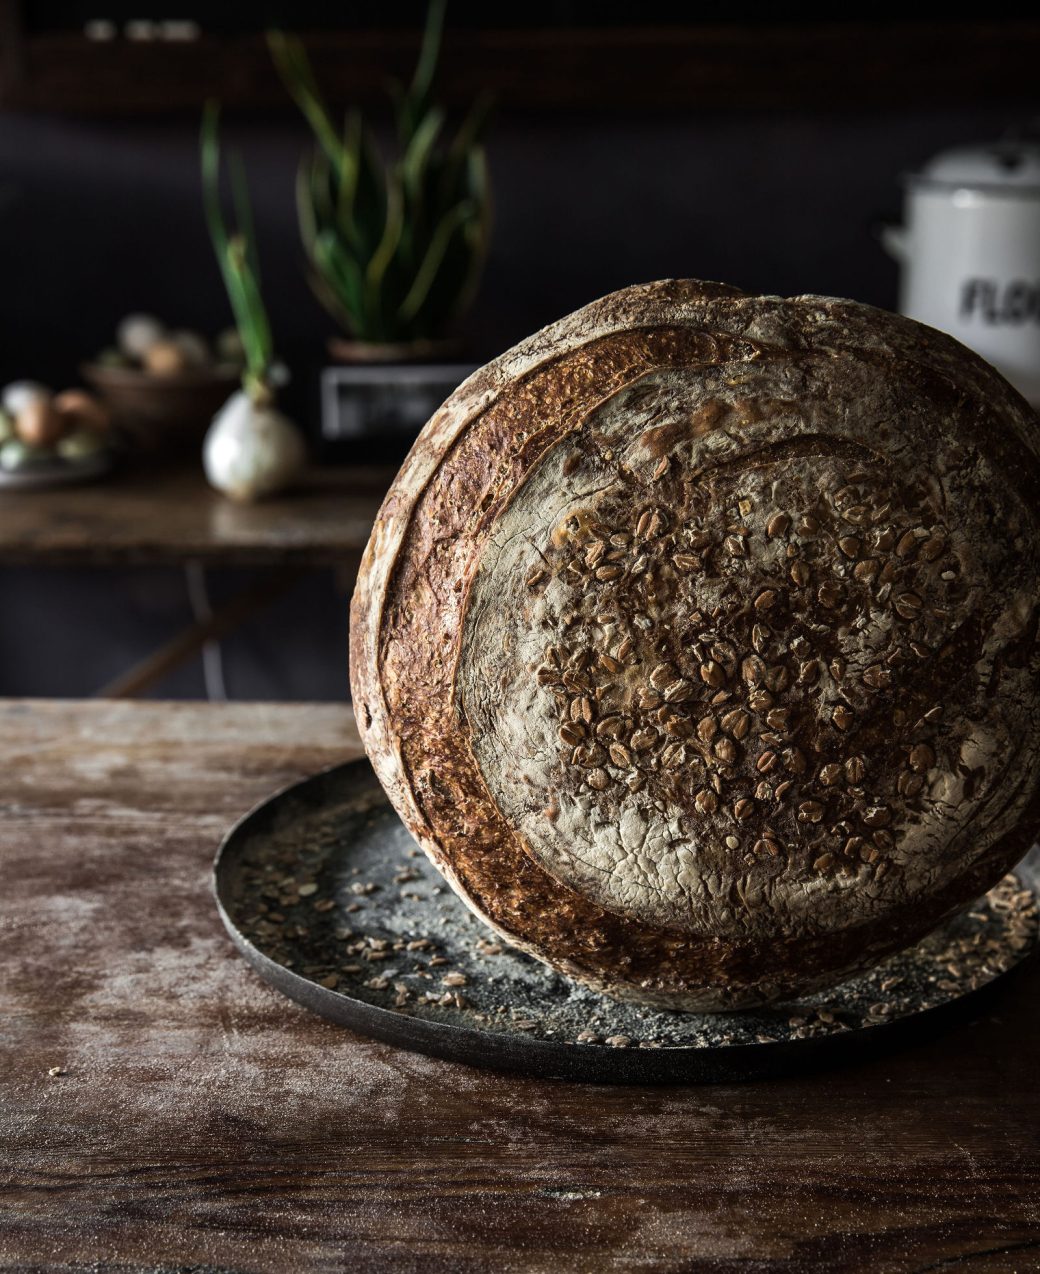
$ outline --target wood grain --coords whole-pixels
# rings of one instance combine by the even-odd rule
[[[312,469],[296,489],[254,505],[236,505],[209,489],[198,467],[172,468],[128,468],[98,484],[27,493],[5,493],[0,518],[0,565],[177,564],[190,557],[208,563],[247,565],[330,565],[355,560],[368,539],[374,517],[394,470],[375,467]]]
[[[208,1270],[521,1271],[722,1270],[1031,1271],[1040,1263],[1040,1029],[1035,1008],[1040,972],[1031,964],[985,1018],[915,1050],[821,1076],[743,1086],[673,1089],[595,1088],[498,1076],[413,1056],[355,1038],[281,999],[234,955],[209,898],[209,868],[218,840],[229,822],[282,784],[358,753],[350,712],[341,706],[4,703],[0,718],[0,1269]]]

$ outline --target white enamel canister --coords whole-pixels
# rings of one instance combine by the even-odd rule
[[[905,180],[904,227],[888,226],[881,231],[884,245],[901,264],[899,311],[951,334],[995,365],[1034,405],[1040,406],[1040,144],[1003,142],[987,146],[953,149],[942,153]]]

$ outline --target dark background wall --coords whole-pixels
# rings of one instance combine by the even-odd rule
[[[465,325],[467,356],[482,361],[550,320],[624,284],[672,275],[702,276],[782,295],[808,291],[849,296],[890,308],[895,302],[896,270],[872,237],[872,220],[899,208],[899,177],[945,145],[991,140],[1029,116],[1027,106],[831,113],[823,102],[817,112],[501,114],[488,143],[498,212],[482,294]],[[126,311],[148,309],[172,324],[214,332],[230,320],[199,210],[195,122],[116,123],[7,112],[0,115],[0,380],[30,376],[60,386],[75,382],[78,361],[111,341],[114,325]],[[0,695],[88,693],[190,620],[184,583],[176,572],[36,572],[0,571]],[[303,282],[293,206],[293,174],[306,136],[289,118],[227,118],[226,141],[244,152],[255,200],[264,283],[280,349],[295,376],[289,408],[313,430],[316,374],[331,325]],[[225,644],[227,688],[232,697],[316,698],[345,696],[346,594],[330,573],[309,579],[268,615]],[[201,695],[202,673],[194,667],[168,679],[161,694]],[[220,572],[210,583],[218,600],[242,578]]]

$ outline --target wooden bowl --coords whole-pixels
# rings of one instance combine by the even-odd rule
[[[112,413],[113,422],[137,450],[152,453],[182,453],[197,450],[213,417],[241,383],[238,370],[194,369],[167,376],[159,376],[137,369],[85,364],[81,369],[83,376],[102,398]]]

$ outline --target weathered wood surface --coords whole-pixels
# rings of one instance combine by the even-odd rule
[[[1031,964],[984,1018],[912,1051],[824,1075],[744,1086],[646,1090],[586,1087],[482,1073],[371,1044],[308,1015],[267,988],[236,955],[221,928],[209,894],[209,868],[219,836],[234,818],[284,783],[355,754],[358,745],[348,710],[337,706],[7,703],[0,715],[0,1269],[297,1271],[332,1270],[451,1272],[698,1270],[1032,1271],[1040,1267],[1040,970]]]
[[[357,560],[394,470],[380,467],[313,468],[295,490],[252,505],[237,505],[208,488],[199,466],[166,468],[156,463],[153,467],[127,468],[95,484],[33,492],[5,491],[0,498],[0,564],[176,564],[192,558],[208,563],[255,565],[280,564],[325,565]]]

